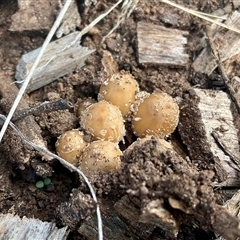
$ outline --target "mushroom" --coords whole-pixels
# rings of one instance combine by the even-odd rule
[[[113,74],[110,78],[101,85],[98,96],[98,100],[105,100],[118,107],[124,117],[128,115],[130,111],[131,106],[135,101],[135,94],[139,91],[139,87],[137,82],[133,77],[132,75],[126,72],[122,71],[121,72]]]
[[[85,174],[89,175],[90,172],[95,170],[104,171],[102,172],[116,171],[120,170],[121,163],[121,159],[122,153],[116,143],[113,143],[108,141],[104,141],[98,140],[99,141],[94,141],[91,143],[84,149],[80,159],[80,163],[79,167]]]
[[[132,125],[134,132],[137,136],[142,137],[149,135],[153,135],[158,136],[162,138],[170,134],[174,131],[177,126],[179,118],[179,109],[178,105],[173,98],[169,95],[161,91],[157,91],[151,94],[143,92],[138,94],[136,103],[134,105],[133,110],[133,114]]]
[[[73,129],[66,132],[59,137],[55,145],[57,154],[64,159],[69,162],[76,166],[79,164],[79,158],[81,154],[83,149],[87,146],[87,142],[84,141],[84,134],[78,130],[77,129]]]
[[[123,118],[119,108],[105,101],[100,101],[100,102],[90,105],[86,110],[82,112],[80,119],[80,123],[83,129],[89,134],[93,136],[93,140],[106,140],[114,142],[120,142],[123,138],[125,134],[125,128]]]
[[[91,98],[86,98],[84,99],[83,99],[79,101],[78,100],[76,111],[76,115],[78,118],[85,109],[86,111],[86,108],[92,104],[93,104],[97,102],[95,99]]]

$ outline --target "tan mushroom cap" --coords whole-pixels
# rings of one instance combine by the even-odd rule
[[[79,158],[81,154],[83,149],[87,146],[87,143],[83,140],[84,135],[83,133],[75,129],[73,130],[69,130],[59,137],[55,145],[56,147],[56,151],[58,155],[67,161],[77,166],[79,163]]]
[[[86,99],[81,99],[83,100],[79,101],[77,106],[76,113],[77,117],[79,117],[84,110],[92,104],[96,103],[97,101],[95,99],[91,98],[84,98]]]
[[[139,91],[139,87],[137,82],[131,74],[125,72],[121,72],[112,75],[111,78],[103,83],[100,88],[98,98],[100,100],[105,100],[118,107],[120,110],[123,116],[127,116],[129,114],[131,106],[135,101],[135,94]]]
[[[169,95],[163,92],[158,91],[151,94],[145,94],[145,96],[139,98],[137,102],[135,103],[132,124],[134,132],[137,136],[143,137],[149,135],[153,135],[162,137],[166,136],[170,134],[174,131],[177,126],[179,118],[179,109],[178,105],[173,98]]]
[[[105,101],[101,101],[91,105],[81,114],[81,118],[80,123],[83,129],[89,134],[93,136],[93,140],[106,140],[114,142],[120,142],[123,138],[125,134],[125,130],[124,121],[121,113],[119,109],[115,106]]]
[[[107,141],[103,141],[99,140],[100,141],[95,141],[89,144],[84,150],[81,156],[80,164],[79,167],[84,173],[88,175],[90,171],[99,170],[99,171],[108,172],[112,170],[113,171],[119,171],[121,166],[121,161],[120,157],[122,156],[122,151],[118,148],[117,144]]]

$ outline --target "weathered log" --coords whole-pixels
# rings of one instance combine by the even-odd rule
[[[214,175],[209,171],[198,171],[194,165],[186,159],[182,158],[162,140],[160,142],[157,138],[153,138],[135,142],[133,147],[127,149],[124,153],[124,167],[121,174],[125,179],[125,186],[127,190],[127,194],[130,200],[141,212],[139,221],[155,225],[160,227],[165,231],[165,235],[172,239],[176,236],[181,225],[185,221],[192,221],[189,219],[198,219],[200,225],[209,226],[209,230],[216,231],[227,239],[235,239],[240,236],[239,220],[230,214],[222,207],[217,204],[211,184],[211,180]]]
[[[175,29],[167,28],[149,23],[143,22],[139,22],[137,26],[138,55],[138,59],[140,64],[158,64],[172,66],[174,67],[179,66],[187,66],[189,62],[189,56],[186,52],[186,48],[187,40],[186,36],[188,35],[188,31],[182,31]]]
[[[212,41],[215,46],[217,51],[219,55],[220,60],[223,62],[228,59],[240,53],[240,49],[239,48],[240,42],[239,33],[237,33],[231,30],[228,30],[224,29],[224,30],[215,24],[214,23],[211,27],[212,35],[213,37]],[[198,57],[197,57],[192,66],[196,72],[206,73],[206,74],[210,75],[218,65],[216,60],[212,53],[211,47],[207,47],[203,49],[203,50]],[[240,22],[240,14],[238,11],[234,11],[228,18],[225,23],[228,26],[235,28],[239,28]]]
[[[195,89],[191,89],[189,94],[186,98],[180,113],[179,132],[184,143],[188,149],[190,157],[195,164],[202,169],[213,169],[216,171],[219,183],[222,186],[240,186],[239,176],[240,178],[240,161],[232,156],[238,156],[239,154],[238,136],[237,135],[238,131],[235,126],[233,120],[233,116],[231,110],[231,100],[226,93],[219,91]]]
[[[84,62],[88,56],[94,51],[80,45],[80,41],[77,41],[73,46],[69,46],[75,39],[79,32],[76,31],[58,40],[51,42],[48,46],[38,66],[35,71],[29,84],[27,88],[27,92],[31,92],[48,84],[60,77],[65,75],[73,71],[78,67],[82,67],[85,63]],[[23,55],[19,62],[17,66],[15,77],[18,82],[18,86],[21,87],[23,83],[22,82],[31,68],[41,48],[38,49]]]
[[[69,232],[68,228],[64,227],[59,229],[57,228],[55,223],[51,222],[44,222],[40,221],[42,220],[23,217],[22,220],[20,217],[12,215],[13,214],[1,214],[0,217],[0,239],[4,239],[19,240],[19,239],[30,240],[34,239],[35,240],[41,240],[45,239],[52,240],[66,240],[68,236]]]

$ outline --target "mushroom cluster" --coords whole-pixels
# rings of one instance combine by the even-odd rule
[[[122,153],[118,145],[120,141],[124,142],[125,131],[125,122],[131,120],[132,130],[135,135],[142,138],[153,135],[162,138],[171,134],[175,129],[178,123],[179,113],[179,107],[173,98],[169,95],[161,91],[156,91],[151,94],[146,92],[140,92],[139,87],[137,82],[131,74],[124,71],[116,72],[115,70],[101,85],[98,96],[98,101],[89,98],[80,101],[76,113],[80,120],[81,131],[77,130],[71,130],[61,135],[56,143],[56,150],[58,155],[80,168],[86,175],[90,175],[91,171],[99,170],[104,172],[113,171],[119,171],[121,164],[121,159]],[[88,143],[84,140],[84,134],[90,135],[93,141]]]

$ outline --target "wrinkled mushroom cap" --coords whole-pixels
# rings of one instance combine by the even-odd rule
[[[98,140],[100,141],[95,141],[89,144],[84,150],[81,156],[80,164],[79,167],[84,173],[88,175],[90,171],[95,171],[97,170],[105,172],[111,171],[116,171],[120,170],[121,163],[121,159],[120,158],[122,154],[121,150],[118,148],[117,144],[108,141],[104,141]]]
[[[125,72],[121,72],[119,73],[113,74],[110,79],[104,82],[101,86],[99,91],[98,98],[100,100],[105,100],[118,107],[120,110],[123,116],[127,116],[129,114],[131,106],[135,101],[135,94],[139,91],[139,87],[137,82],[133,77],[131,74]]]
[[[134,132],[137,136],[142,137],[149,135],[153,135],[162,137],[166,136],[170,134],[174,131],[177,126],[179,118],[179,108],[177,104],[173,98],[169,95],[163,92],[159,91],[151,94],[142,94],[136,102],[134,108],[132,124]]]
[[[120,142],[123,138],[125,134],[125,128],[123,118],[119,108],[105,101],[101,101],[91,105],[81,114],[81,118],[80,123],[83,129],[89,134],[93,136],[93,140],[106,140],[114,142]]]
[[[67,161],[77,166],[79,163],[79,158],[81,154],[83,149],[87,146],[87,143],[83,140],[84,135],[83,133],[75,129],[76,130],[71,130],[66,132],[59,137],[55,145],[56,147],[56,151],[58,155]]]

